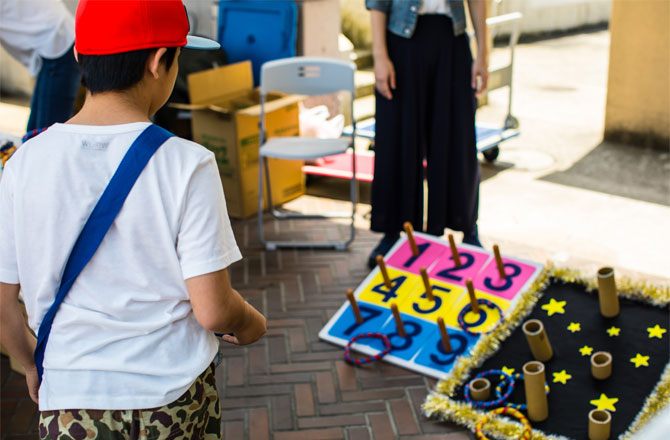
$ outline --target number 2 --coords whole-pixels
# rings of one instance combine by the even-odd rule
[[[437,276],[448,279],[456,281],[462,281],[463,277],[456,275],[452,275],[452,272],[456,272],[465,269],[469,268],[473,264],[475,260],[474,256],[466,252],[462,252],[458,255],[465,260],[460,266],[456,266],[449,268],[447,268],[437,273]],[[453,257],[449,258],[453,261]]]

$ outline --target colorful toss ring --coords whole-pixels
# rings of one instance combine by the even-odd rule
[[[500,414],[508,414],[516,418],[522,423],[524,430],[520,438],[522,440],[529,440],[531,436],[531,425],[527,418],[519,411],[510,407],[502,407],[491,411],[488,413],[477,422],[475,429],[476,438],[480,440],[490,440],[482,432],[482,427],[493,415]]]
[[[491,329],[485,332],[477,332],[471,330],[468,328],[483,324],[484,321],[468,325],[465,321],[465,316],[468,312],[472,311],[472,304],[468,303],[461,311],[458,316],[458,323],[462,330],[469,334],[474,335],[478,335],[491,332],[496,328],[502,323],[504,317],[502,309],[498,305],[491,301],[486,299],[477,299],[477,304],[488,306],[489,308],[497,310],[500,316],[499,322]]]
[[[508,407],[523,411],[527,409],[527,403],[520,404],[512,403],[511,402],[506,404],[506,407]],[[502,394],[503,386],[503,381],[495,388],[495,393],[496,397],[500,398],[504,395]],[[517,373],[513,375],[514,380],[524,380],[524,375],[520,373]],[[545,390],[547,395],[549,394],[550,390],[549,386],[547,382],[545,382]],[[509,397],[509,392],[504,394]]]
[[[352,338],[351,339],[346,346],[344,354],[345,361],[353,365],[362,365],[371,362],[378,361],[391,351],[391,343],[385,334],[369,332],[360,334]],[[374,338],[381,339],[385,347],[385,349],[379,353],[369,357],[353,359],[351,355],[351,345],[360,339],[364,339],[365,338]]]
[[[509,397],[513,391],[515,386],[515,382],[514,377],[500,370],[491,369],[480,373],[473,377],[473,380],[489,376],[500,375],[505,377],[499,385],[507,384],[506,392],[494,400],[484,401],[477,401],[473,400],[470,394],[470,390],[469,381],[464,388],[464,397],[466,402],[477,408],[482,408],[487,409],[493,407],[501,406]]]

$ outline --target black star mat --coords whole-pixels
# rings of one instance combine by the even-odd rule
[[[566,283],[552,279],[530,314],[522,318],[520,324],[529,319],[538,319],[543,323],[554,351],[553,357],[545,363],[546,379],[551,391],[548,396],[549,418],[542,422],[531,422],[534,429],[540,430],[548,435],[560,435],[575,439],[587,438],[588,414],[592,409],[608,409],[612,415],[611,438],[615,438],[628,430],[661,379],[670,358],[669,310],[667,306],[657,307],[646,302],[620,297],[620,314],[613,319],[602,318],[599,308],[597,291],[589,293],[582,283]],[[502,346],[479,366],[472,369],[464,380],[454,389],[451,398],[463,404],[463,385],[467,383],[479,372],[494,369],[521,373],[523,364],[534,359],[520,325],[502,342]],[[591,375],[590,354],[605,350],[613,355],[612,375],[606,380],[596,380]],[[517,380],[515,389],[509,400],[514,403],[525,403],[523,380]],[[489,377],[494,388],[500,382],[499,375]]]

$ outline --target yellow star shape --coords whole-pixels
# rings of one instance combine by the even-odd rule
[[[541,308],[547,311],[549,317],[556,313],[565,314],[564,306],[566,305],[566,301],[557,301],[553,298],[551,298],[549,303],[542,305]]]
[[[567,380],[571,379],[572,377],[571,375],[566,372],[566,370],[563,370],[557,373],[555,372],[554,371],[553,376],[554,376],[553,381],[555,383],[559,382],[563,384],[566,384]]]
[[[571,322],[567,328],[567,329],[573,333],[580,331],[581,329],[580,323]]]
[[[615,336],[619,336],[620,332],[620,328],[613,326],[606,330],[608,334],[610,337]]]
[[[649,356],[644,356],[639,353],[637,353],[635,357],[630,359],[630,362],[634,363],[636,368],[640,366],[649,366],[648,364]]]
[[[663,328],[661,328],[658,324],[654,327],[646,328],[649,333],[649,338],[653,338],[656,337],[660,339],[662,339],[663,335],[667,330]]]
[[[502,368],[501,366],[501,371],[511,376],[513,376],[515,369],[504,366]],[[506,377],[501,375],[500,380],[504,379]]]
[[[608,410],[614,412],[616,411],[614,404],[618,402],[619,398],[608,398],[605,394],[601,394],[599,398],[590,401],[591,404],[596,406],[598,410]]]
[[[594,347],[589,347],[587,344],[579,349],[581,355],[584,356],[589,356],[592,354],[593,348]]]

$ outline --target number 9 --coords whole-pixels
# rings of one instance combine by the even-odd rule
[[[444,366],[452,364],[457,357],[464,353],[467,347],[467,341],[466,337],[459,333],[449,334],[452,345],[452,353],[447,353],[444,348],[441,338],[437,340],[436,349],[441,354],[446,356],[446,359],[441,359],[434,353],[430,355],[430,359],[433,363]],[[454,341],[458,341],[458,347],[454,349]]]

